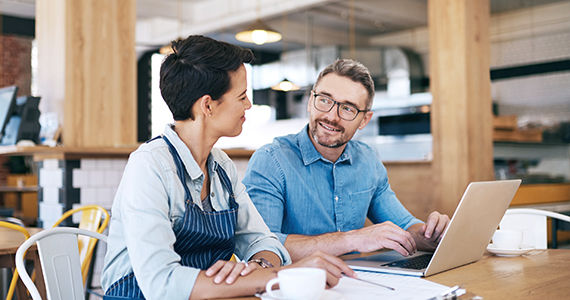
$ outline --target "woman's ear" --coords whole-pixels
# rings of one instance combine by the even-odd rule
[[[200,97],[197,102],[199,103],[199,108],[201,113],[205,116],[211,117],[213,113],[212,106],[212,101],[213,101],[210,95],[205,95],[201,97]]]

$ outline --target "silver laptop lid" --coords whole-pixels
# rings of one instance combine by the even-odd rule
[[[371,256],[363,257],[346,261],[346,263],[355,269],[377,272],[382,272],[418,276],[428,276],[475,261],[481,258],[493,234],[521,183],[521,180],[506,180],[502,181],[474,182],[469,185],[464,193],[446,230],[428,265],[425,269],[411,269],[388,266],[390,262],[409,258],[402,256],[395,251],[382,252]],[[418,251],[413,257],[421,255],[428,252]]]
[[[481,258],[492,236],[521,183],[521,179],[511,180],[480,182],[473,182],[469,184],[436,250],[432,259],[425,272],[424,277],[476,261]]]

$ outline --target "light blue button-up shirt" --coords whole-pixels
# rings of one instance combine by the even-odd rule
[[[173,229],[183,218],[185,210],[184,188],[176,172],[177,170],[168,147],[163,139],[158,139],[142,145],[130,156],[113,203],[109,235],[102,280],[102,286],[104,290],[121,278],[134,270],[140,288],[147,299],[188,299],[200,270],[195,268],[181,266],[180,257],[174,250],[175,236]],[[224,169],[229,177],[239,206],[235,233],[236,253],[239,257],[247,260],[256,253],[265,250],[271,251],[277,254],[285,264],[291,263],[289,254],[274,234],[271,233],[251,201],[243,184],[239,181],[235,166],[225,153],[218,149],[212,149],[207,162],[211,185],[210,196],[212,207],[217,211],[229,209],[229,194],[223,187],[220,179],[214,169],[214,160]],[[165,130],[164,134],[175,147],[183,162],[190,177],[187,181],[193,201],[201,207],[200,197],[204,176],[188,148],[169,125]]]
[[[421,221],[412,216],[402,205],[390,187],[386,170],[373,149],[360,141],[349,141],[339,159],[334,163],[324,158],[315,148],[308,135],[307,126],[297,134],[289,135],[274,139],[273,143],[264,146],[256,151],[249,162],[245,177],[243,181],[252,200],[272,232],[284,243],[288,234],[316,235],[336,231],[349,231],[364,227],[366,215],[374,223],[390,221],[404,229]]]

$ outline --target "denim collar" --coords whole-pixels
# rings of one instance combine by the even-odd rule
[[[304,165],[306,166],[315,162],[315,161],[322,160],[322,161],[332,163],[332,162],[322,156],[317,150],[311,140],[309,136],[308,129],[308,123],[296,136],[297,143],[300,150],[301,155]],[[352,159],[351,158],[352,141],[349,141],[346,146],[343,152],[339,158],[334,164],[345,162],[345,161],[350,164]]]

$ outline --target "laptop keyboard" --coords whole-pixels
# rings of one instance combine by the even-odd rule
[[[400,260],[385,264],[382,266],[399,267],[397,268],[414,269],[420,270],[426,268],[427,268],[428,265],[433,255],[433,254],[429,253],[410,258],[408,258]]]

